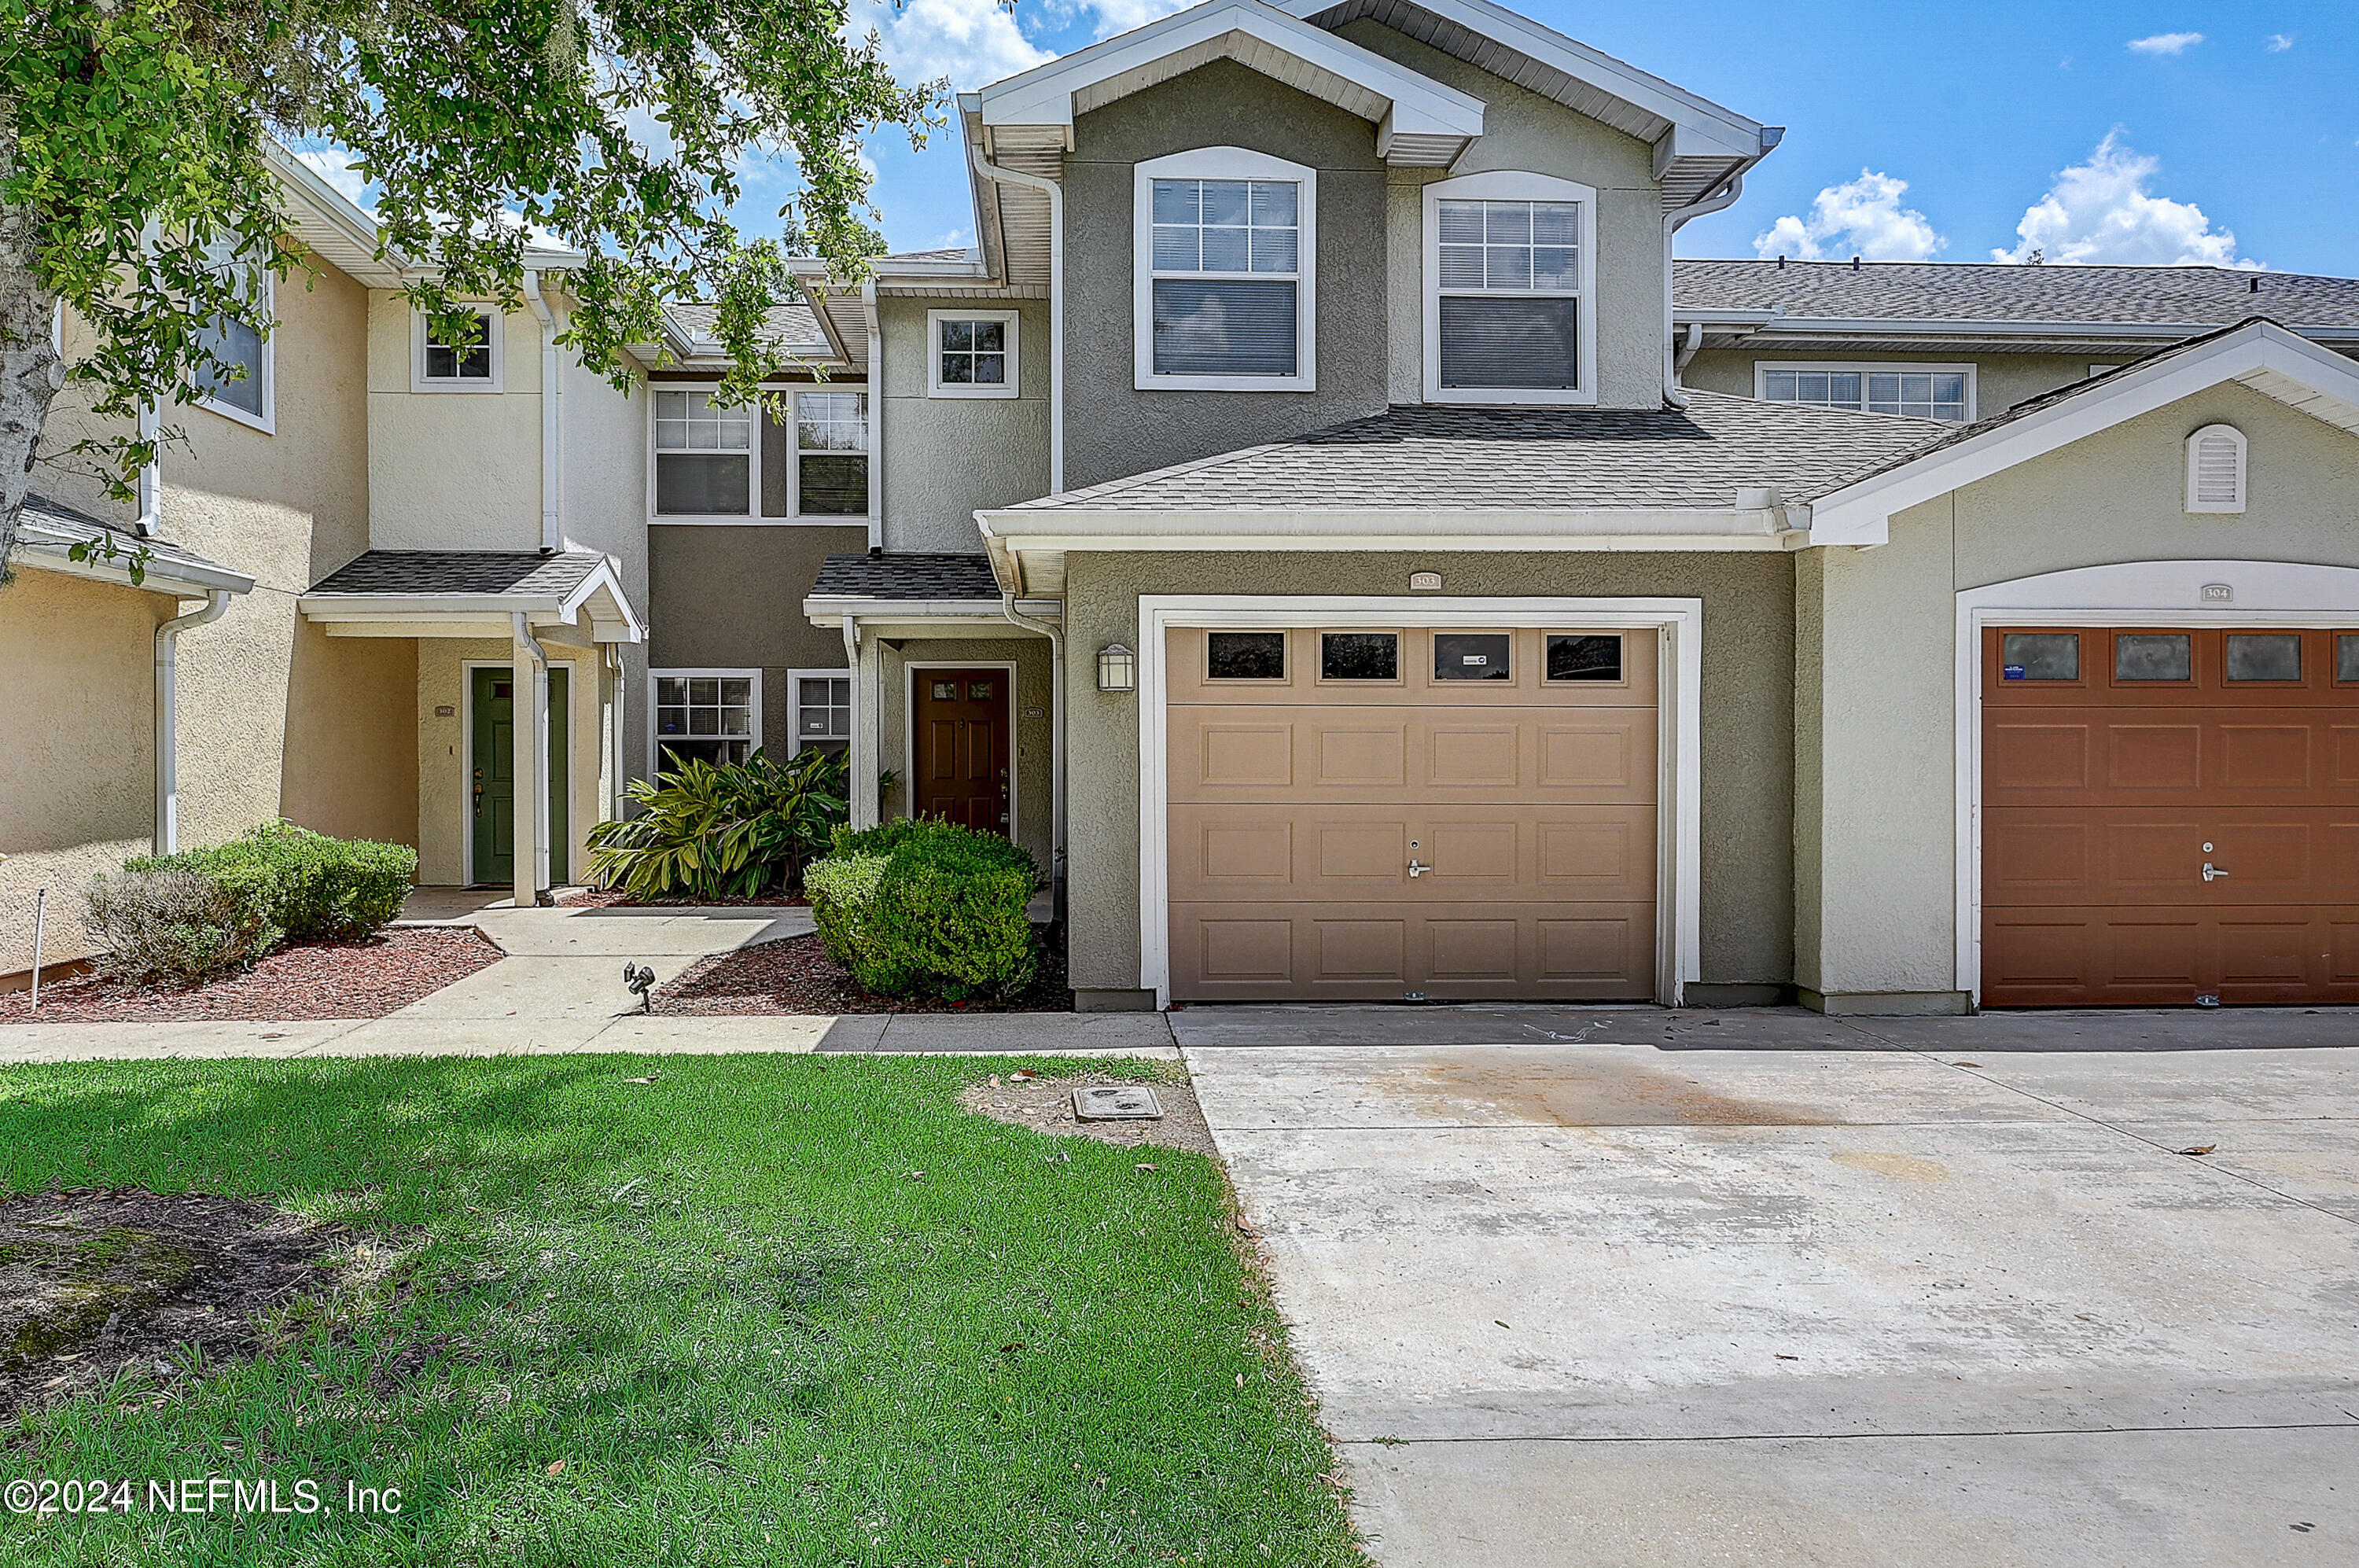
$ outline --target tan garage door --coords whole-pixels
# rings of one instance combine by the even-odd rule
[[[1172,992],[1176,999],[1646,998],[1654,993],[1658,771],[1657,631],[1307,628],[1275,631],[1172,630],[1169,635],[1169,906]]]
[[[2359,633],[2136,627],[1988,629],[1984,645],[1983,1001],[1991,1006],[2187,1005],[2210,996],[2223,1004],[2359,1002]]]

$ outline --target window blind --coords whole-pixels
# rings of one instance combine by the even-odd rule
[[[1439,302],[1440,357],[1440,382],[1446,388],[1571,389],[1578,385],[1578,301],[1572,298],[1441,297]]]
[[[1155,373],[1180,375],[1290,376],[1297,374],[1297,284],[1292,280],[1157,278],[1152,288]]]

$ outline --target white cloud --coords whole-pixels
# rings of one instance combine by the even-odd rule
[[[1908,184],[1884,173],[1864,170],[1856,180],[1822,190],[1813,201],[1809,216],[1784,215],[1755,240],[1756,254],[1764,257],[1783,254],[1803,260],[1843,260],[1855,255],[1880,261],[1925,261],[1945,247],[1947,242],[1921,213],[1900,204]]]
[[[1094,0],[1083,8],[1095,12],[1094,36],[1101,39],[1141,26],[1184,8],[1195,0]]]
[[[947,76],[955,89],[973,89],[1042,63],[1055,57],[1023,36],[1012,13],[994,0],[911,0],[897,7],[880,0],[864,0],[854,8],[846,29],[855,35],[872,27],[880,37],[884,58],[898,78],[911,83]]]
[[[2178,56],[2204,41],[2204,36],[2199,32],[2170,32],[2131,40],[2125,46],[2132,51],[2150,56]]]
[[[349,162],[349,154],[341,148],[330,147],[297,150],[294,156],[354,204],[365,210],[375,205],[370,181]]]
[[[1994,250],[1995,261],[2025,262],[2036,252],[2047,262],[2084,264],[2260,266],[2236,257],[2234,234],[2215,226],[2198,206],[2151,194],[2147,186],[2160,169],[2159,161],[2122,146],[2118,132],[2109,133],[2086,162],[2060,170],[2047,196],[2027,209],[2017,228],[2019,243],[2013,250]]]
[[[2266,40],[2265,47],[2270,52],[2283,52],[2294,47],[2295,40],[2292,35],[2279,33],[2271,35]]]

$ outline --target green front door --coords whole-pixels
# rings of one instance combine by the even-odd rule
[[[471,670],[472,735],[470,759],[473,878],[478,885],[512,886],[514,882],[514,681],[509,669],[486,666]],[[566,882],[569,832],[566,787],[568,670],[553,665],[549,671],[549,728],[550,879],[554,885]]]

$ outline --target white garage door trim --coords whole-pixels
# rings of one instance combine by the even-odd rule
[[[2005,582],[1958,593],[1954,660],[1956,849],[1955,855],[1957,985],[1980,1006],[1982,975],[1982,645],[1984,629],[1998,625],[2337,627],[2359,624],[2359,569],[2246,560],[2126,562],[2074,569]],[[2230,598],[2206,600],[2207,592],[2225,588]]]
[[[1141,986],[1154,990],[1159,1008],[1170,1005],[1169,829],[1167,632],[1176,627],[1237,629],[1432,626],[1497,626],[1577,630],[1654,627],[1661,634],[1659,799],[1669,805],[1658,826],[1656,1000],[1673,1007],[1682,1003],[1685,985],[1700,977],[1699,887],[1701,600],[1690,598],[1454,598],[1419,594],[1289,597],[1142,595],[1139,602],[1139,791]]]

